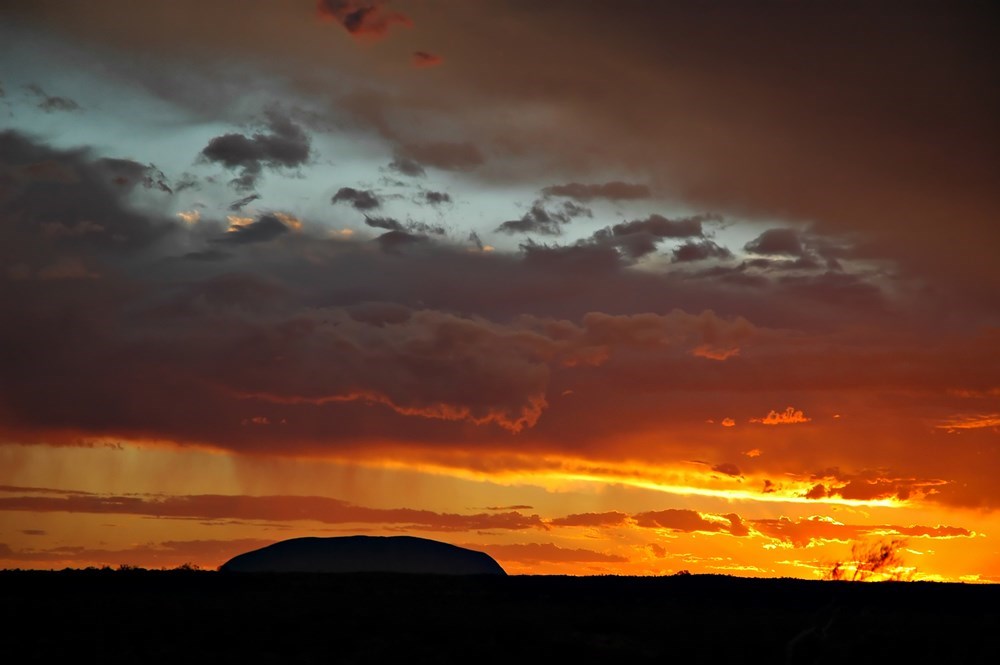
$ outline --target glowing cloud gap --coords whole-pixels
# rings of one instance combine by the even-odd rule
[[[743,490],[719,489],[672,485],[630,478],[605,477],[585,474],[565,474],[557,473],[550,476],[567,480],[606,483],[614,483],[671,494],[686,496],[700,496],[720,498],[732,501],[756,501],[772,503],[803,503],[841,505],[857,507],[901,507],[907,503],[896,499],[855,500],[832,497],[826,497],[815,499],[771,493],[765,494]]]
[[[643,471],[619,471],[604,465],[599,472],[592,470],[565,470],[558,468],[570,463],[565,461],[542,459],[538,470],[513,470],[483,471],[420,461],[395,460],[352,461],[368,467],[415,471],[464,479],[500,483],[532,485],[548,488],[557,487],[561,484],[578,482],[611,485],[620,485],[681,496],[700,496],[735,501],[771,503],[901,508],[911,505],[912,501],[897,498],[850,499],[834,495],[812,498],[806,497],[800,486],[808,488],[808,482],[796,483],[793,488],[760,492],[738,488],[710,487],[660,481],[642,476]]]
[[[936,428],[951,431],[967,429],[979,429],[995,427],[1000,427],[1000,414],[992,414],[966,415],[952,417],[935,426]]]

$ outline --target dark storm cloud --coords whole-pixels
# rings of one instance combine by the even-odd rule
[[[381,207],[381,202],[377,195],[371,190],[361,190],[350,187],[341,187],[331,199],[331,203],[335,204],[340,203],[347,203],[351,205],[356,209],[362,211],[375,209]]]
[[[406,15],[387,9],[387,0],[317,0],[316,14],[322,19],[334,20],[341,24],[347,32],[356,38],[379,38],[385,35],[392,25],[411,26],[412,22]]]
[[[777,273],[784,271],[800,272],[825,270],[831,273],[844,271],[842,260],[884,260],[880,253],[864,242],[859,242],[856,234],[846,236],[824,235],[813,226],[800,230],[786,227],[766,230],[744,245],[744,250],[759,257],[744,259],[743,265]]]
[[[275,412],[289,410],[333,417],[347,437],[371,429],[367,414],[385,411],[380,421],[393,428],[413,419],[491,424],[513,432],[533,426],[545,408],[548,381],[554,366],[590,357],[591,347],[617,343],[598,319],[562,327],[557,335],[531,319],[509,324],[446,312],[482,308],[481,293],[501,283],[512,293],[538,291],[537,275],[519,274],[522,264],[533,270],[531,257],[491,259],[469,255],[464,249],[437,246],[419,231],[438,232],[415,223],[379,236],[378,243],[389,252],[384,259],[364,250],[363,244],[290,234],[278,216],[266,215],[219,238],[216,226],[204,221],[184,231],[186,256],[202,261],[169,262],[135,254],[122,263],[86,253],[77,259],[97,262],[97,272],[116,272],[116,280],[91,279],[73,290],[18,279],[3,281],[5,316],[20,319],[21,325],[2,330],[4,376],[17,390],[4,396],[14,416],[4,426],[87,431],[153,432],[166,428],[179,440],[251,441],[259,437],[307,436],[313,416],[290,419]],[[48,161],[44,202],[70,200],[84,171],[71,169],[81,158],[49,151],[7,134],[6,158],[25,151],[28,164]],[[408,316],[393,325],[370,325],[353,318],[344,307],[368,300],[424,303],[435,299],[444,310],[407,305]],[[86,235],[91,227],[79,230],[67,222],[69,213],[87,221],[104,206],[103,222],[123,204],[103,179],[94,190],[108,192],[103,199],[80,201],[58,219],[59,228]],[[212,241],[244,246],[247,261],[206,254]],[[120,220],[122,236],[150,226],[145,218],[134,216]],[[34,270],[48,268],[56,253],[43,243]],[[24,237],[4,246],[20,262],[26,258]],[[23,224],[35,223],[34,210],[16,207]],[[96,375],[104,377],[81,393],[77,382]],[[192,375],[215,377],[178,389]],[[77,378],[69,382],[52,382],[52,372]],[[69,311],[76,322],[71,334],[63,323]],[[683,321],[667,316],[663,333]],[[357,353],[323,353],[329,348],[356,349]],[[28,305],[35,300],[49,304],[38,311]],[[441,290],[424,288],[433,283],[450,284]],[[246,426],[258,418],[274,425]],[[39,330],[55,337],[41,344]],[[125,399],[129,408],[108,407]],[[346,412],[361,416],[350,425]],[[18,192],[4,204],[19,203]],[[379,409],[355,409],[363,403]],[[281,236],[288,242],[266,242]]]
[[[971,335],[935,327],[904,309],[880,310],[863,299],[865,277],[843,273],[806,276],[777,273],[758,284],[731,283],[718,274],[635,270],[617,246],[592,242],[564,247],[525,243],[522,253],[472,251],[410,221],[373,241],[324,234],[317,223],[291,234],[269,222],[234,234],[278,231],[270,241],[229,243],[227,258],[214,254],[225,226],[210,219],[183,226],[130,208],[131,189],[115,184],[108,169],[86,151],[57,151],[7,131],[0,135],[0,317],[18,325],[0,326],[0,397],[4,437],[27,443],[74,443],[96,437],[169,440],[241,451],[364,454],[390,442],[402,450],[441,451],[448,464],[488,465],[488,452],[525,450],[579,455],[611,439],[656,430],[668,440],[704,440],[705,420],[726,413],[742,422],[783,404],[760,404],[761,395],[797,395],[815,402],[795,405],[813,416],[850,400],[859,414],[839,424],[838,463],[852,471],[887,467],[886,450],[866,444],[876,435],[905,441],[910,454],[894,477],[925,479],[905,485],[914,496],[963,505],[1000,505],[993,476],[976,472],[998,464],[985,432],[971,431],[940,460],[940,436],[927,433],[926,419],[992,409],[983,397],[995,388],[1000,347],[994,331]],[[777,478],[829,443],[817,426],[793,435],[769,432],[767,444],[775,449],[752,463]],[[741,451],[762,445],[746,427],[736,427],[718,442],[718,459],[738,459]],[[890,490],[869,480],[811,481],[856,496]],[[663,459],[685,453],[668,444],[634,452],[637,459]],[[649,228],[624,224],[624,237],[651,235]],[[659,224],[653,231],[675,233],[685,225]],[[888,402],[903,411],[885,418]]]
[[[423,166],[449,171],[471,171],[484,163],[485,159],[479,149],[471,143],[465,142],[443,142],[405,143],[400,146],[400,155],[397,160],[401,158],[410,162]]]
[[[986,248],[995,245],[997,205],[988,183],[995,182],[996,118],[1000,109],[991,63],[997,28],[984,4],[920,3],[911,8],[898,3],[887,9],[851,1],[849,9],[792,4],[761,14],[731,2],[712,12],[686,3],[656,5],[627,0],[613,12],[600,3],[553,2],[540,13],[519,2],[484,12],[461,11],[431,19],[439,34],[454,35],[462,21],[480,27],[448,42],[456,78],[426,94],[448,95],[457,79],[466,86],[449,98],[464,109],[548,108],[561,110],[550,124],[515,127],[505,118],[485,128],[476,120],[461,125],[545,156],[538,167],[518,173],[526,180],[552,176],[547,167],[554,162],[574,174],[576,164],[615,164],[646,171],[654,189],[696,207],[761,218],[814,221],[822,233],[858,232],[916,276],[941,275],[967,299],[995,303],[998,277]],[[519,28],[519,50],[502,59],[480,57],[483,34],[503,42],[501,25]],[[961,250],[939,258],[933,231],[948,223]],[[574,55],[582,42],[602,54],[582,73]],[[673,67],[679,57],[690,66]],[[515,165],[503,173],[515,178]],[[818,85],[817,71],[829,84]],[[648,103],[633,103],[642,94]]]
[[[700,261],[712,258],[727,259],[733,256],[732,252],[725,247],[719,245],[713,241],[705,239],[699,242],[687,242],[673,249],[672,254],[674,262],[687,262]]]
[[[513,234],[525,233],[523,234],[557,235],[561,234],[561,230],[558,225],[547,221],[543,222],[539,221],[529,213],[520,219],[516,220],[510,220],[502,223],[494,230],[497,232]]]
[[[254,201],[259,200],[261,196],[255,193],[241,198],[234,201],[228,206],[229,211],[238,212]]]
[[[764,255],[801,256],[805,253],[798,230],[789,228],[778,228],[766,230],[753,240],[747,243],[744,248],[751,253]]]
[[[437,451],[444,463],[490,472],[509,463],[506,454],[589,456],[669,464],[699,446],[723,461],[758,446],[765,454],[740,464],[754,480],[813,469],[818,455],[847,471],[901,467],[893,473],[802,484],[859,498],[923,492],[899,478],[940,479],[925,500],[990,510],[1000,505],[996,435],[989,429],[946,434],[932,423],[952,415],[996,412],[998,303],[996,164],[999,106],[993,65],[998,26],[981,3],[825,6],[792,2],[768,12],[731,3],[704,9],[685,3],[456,3],[420,16],[420,42],[356,49],[338,25],[318,27],[282,2],[241,3],[178,1],[150,22],[147,3],[34,1],[16,15],[32,28],[108,49],[117,60],[152,64],[123,77],[211,123],[229,115],[234,90],[304,98],[356,132],[368,132],[420,168],[466,168],[460,178],[472,188],[636,180],[679,206],[798,229],[803,254],[757,254],[764,262],[691,262],[631,264],[659,249],[668,260],[718,237],[663,238],[647,229],[567,247],[527,244],[521,254],[476,252],[427,239],[384,253],[379,244],[293,232],[271,242],[227,246],[226,261],[211,242],[225,228],[211,219],[161,238],[170,221],[135,211],[88,154],[45,150],[12,166],[8,146],[0,146],[0,320],[17,322],[0,326],[0,426],[9,441],[71,443],[92,437],[165,440],[261,453],[363,455],[390,443],[397,458]],[[596,343],[587,313],[664,315],[675,309],[715,312],[717,328],[743,315],[759,329],[750,337],[713,333],[676,344]],[[745,421],[790,403],[806,410],[817,427],[756,437]],[[447,45],[448,67],[415,73],[405,60],[414,47]],[[189,87],[188,75],[164,76],[170,59],[203,64],[222,89]],[[359,111],[339,90],[385,90],[378,114]],[[477,151],[427,150],[413,157],[399,146],[426,146],[442,138]],[[356,311],[361,303],[387,303],[395,314]],[[226,83],[227,62],[253,74]],[[711,428],[704,420],[732,416],[740,426]],[[572,356],[553,352],[567,336],[576,344]],[[824,250],[816,236],[845,241]]]
[[[424,194],[424,200],[431,205],[439,205],[452,202],[452,198],[447,192],[427,191]]]
[[[520,233],[532,233],[544,235],[560,235],[562,231],[559,224],[568,222],[568,218],[559,219],[553,216],[540,205],[535,205],[519,219],[506,221],[500,224],[494,231],[511,234]]]
[[[413,159],[405,157],[396,157],[389,165],[390,169],[400,174],[412,177],[420,177],[425,175],[425,171],[423,167],[420,163]]]
[[[60,111],[64,112],[68,112],[80,110],[80,105],[75,101],[69,98],[58,96],[52,96],[48,94],[39,86],[35,84],[30,84],[23,87],[38,100],[36,107],[47,113]]]
[[[41,260],[43,252],[70,252],[75,248],[86,247],[122,250],[146,245],[177,227],[174,223],[132,211],[121,199],[129,188],[121,185],[137,181],[159,189],[162,182],[159,171],[128,160],[93,159],[86,150],[58,151],[36,143],[16,131],[0,131],[0,214],[6,223],[0,226],[0,237],[5,240],[0,247],[0,256],[13,263]],[[134,179],[125,183],[114,180],[127,172]]]
[[[249,136],[236,133],[226,134],[213,138],[201,152],[201,156],[208,161],[220,164],[231,170],[239,170],[239,176],[230,182],[238,190],[253,190],[265,167],[276,169],[303,166],[311,155],[310,140],[303,129],[284,114],[273,110],[266,113],[266,132],[257,132]]]
[[[365,224],[370,227],[383,229],[391,231],[405,231],[404,227],[398,220],[388,217],[371,217],[365,216]]]
[[[572,183],[548,186],[542,190],[544,196],[559,196],[571,198],[583,202],[588,202],[594,199],[605,199],[613,201],[644,199],[650,197],[650,191],[647,185],[627,183],[619,181],[615,181],[599,184],[590,184]]]
[[[589,218],[592,214],[590,210],[571,202],[565,202],[561,207],[554,210],[547,209],[542,201],[535,201],[532,206],[520,219],[507,221],[500,224],[494,231],[511,234],[520,233],[529,234],[533,233],[543,235],[559,235],[563,232],[561,226],[567,224],[574,218],[584,216]]]
[[[640,234],[645,234],[658,238],[684,238],[699,237],[703,236],[702,223],[709,221],[720,221],[720,217],[716,215],[700,215],[675,219],[669,219],[657,214],[653,214],[646,219],[620,223],[611,227],[611,234],[616,237]]]
[[[926,2],[878,4],[850,1],[847,6],[789,2],[762,12],[735,1],[710,9],[694,3],[584,3],[555,0],[539,10],[535,3],[507,2],[473,8],[468,2],[420,16],[421,47],[448,42],[448,77],[428,77],[385,65],[412,51],[412,46],[351,59],[348,85],[389,91],[365,111],[350,109],[360,129],[378,132],[393,148],[425,140],[427,126],[447,126],[447,139],[489,147],[491,162],[475,176],[519,183],[586,182],[615,173],[639,173],[654,191],[688,206],[755,218],[814,223],[822,234],[859,233],[873,253],[897,263],[905,275],[957,295],[978,313],[999,312],[1000,275],[992,268],[997,241],[995,181],[1000,103],[992,63],[999,30],[989,3]],[[231,0],[209,3],[179,0],[152,22],[144,3],[102,2],[82,5],[38,0],[8,3],[20,22],[63,35],[122,49],[125,55],[185,57],[195,50],[209,63],[252,60],[305,94],[314,94],[323,71],[315,54],[332,46],[329,31],[318,30],[284,2],[262,2],[250,13]],[[368,7],[390,11],[383,3],[335,3],[326,6],[329,16],[342,25],[347,13]],[[274,36],[277,25],[285,36],[281,59],[262,57],[259,46]],[[947,226],[954,251],[942,253],[936,230]],[[129,76],[144,83],[164,74],[145,67]],[[508,42],[515,33],[518,45],[499,58],[487,55]],[[202,110],[213,107],[202,93],[185,98]],[[589,52],[588,67],[580,68],[579,52]],[[211,28],[223,23],[234,27],[224,35]],[[340,108],[368,92],[346,95]],[[206,19],[192,26],[192,13]]]
[[[666,239],[683,239],[703,236],[702,224],[707,221],[720,221],[720,216],[706,214],[674,219],[669,219],[654,213],[645,219],[624,222],[596,231],[591,238],[580,243],[605,248],[617,248],[629,260],[636,260],[656,251],[659,243]]]

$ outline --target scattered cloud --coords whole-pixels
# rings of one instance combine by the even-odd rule
[[[790,228],[768,229],[746,244],[744,248],[750,252],[761,255],[774,256],[791,256],[798,257],[803,256],[805,250],[801,241],[799,232]]]
[[[596,527],[618,526],[626,523],[629,519],[627,514],[616,511],[611,511],[600,513],[591,513],[573,514],[563,517],[553,519],[548,522],[554,526],[573,526]]]
[[[391,231],[404,231],[405,227],[398,220],[387,217],[373,217],[365,216],[365,224],[370,227],[383,229]]]
[[[541,191],[543,195],[549,197],[566,197],[582,202],[587,202],[597,199],[604,199],[612,201],[633,200],[650,198],[651,193],[647,185],[629,183],[617,181],[598,184],[583,184],[575,182],[561,185],[554,185],[546,187]]]
[[[771,411],[764,418],[751,418],[748,422],[766,425],[786,425],[810,422],[812,419],[805,416],[802,410],[797,410],[792,407],[787,407],[783,412]]]
[[[623,222],[597,231],[593,235],[590,242],[595,245],[619,248],[628,258],[637,259],[655,252],[659,243],[665,239],[684,239],[703,236],[702,223],[722,219],[715,215],[700,215],[671,219],[658,214],[654,214],[644,219]]]
[[[674,262],[688,262],[701,261],[712,258],[723,259],[733,258],[733,254],[730,250],[717,244],[713,241],[707,239],[699,242],[687,242],[674,248],[672,252]]]
[[[236,189],[242,191],[253,191],[265,167],[274,169],[299,167],[307,162],[311,154],[311,141],[302,128],[285,115],[272,109],[266,113],[265,130],[250,135],[231,133],[212,138],[201,152],[201,157],[207,161],[220,164],[228,169],[238,171],[239,175],[229,183]]]
[[[426,191],[424,194],[424,200],[431,205],[440,205],[453,202],[449,193],[433,191]]]
[[[560,207],[554,210],[546,208],[542,201],[535,201],[531,207],[520,219],[507,221],[500,224],[494,231],[511,234],[518,233],[548,235],[562,235],[562,226],[579,217],[588,217],[592,214],[590,210],[576,205],[570,202],[566,202]]]
[[[414,67],[421,68],[427,68],[441,65],[445,60],[439,55],[423,51],[415,51],[411,57],[411,63]]]
[[[360,190],[350,187],[341,187],[331,199],[331,203],[335,204],[340,203],[347,203],[351,205],[356,209],[362,211],[372,210],[381,207],[381,201],[377,195],[371,190]]]
[[[259,194],[254,193],[233,201],[228,207],[229,210],[233,212],[238,212],[251,203],[262,198]]]
[[[749,533],[742,519],[737,514],[715,515],[704,514],[688,509],[667,509],[667,510],[638,513],[632,517],[639,527],[663,529],[680,532],[701,532],[714,533],[719,532],[728,533],[735,536],[745,536]]]
[[[934,427],[946,430],[950,432],[957,432],[963,430],[971,430],[987,428],[1000,428],[1000,414],[994,413],[989,414],[976,414],[955,416],[944,420]]]
[[[36,84],[30,84],[23,87],[31,94],[38,99],[36,107],[46,113],[59,112],[70,112],[82,110],[80,106],[76,101],[69,98],[60,96],[52,96],[46,93],[41,87]]]
[[[320,20],[331,20],[340,24],[349,34],[357,39],[380,39],[395,25],[406,27],[412,26],[412,20],[405,15],[388,9],[386,0],[318,0],[316,11]]]
[[[397,157],[389,164],[388,168],[400,174],[412,177],[421,177],[425,175],[425,170],[421,164],[414,159],[406,157]]]

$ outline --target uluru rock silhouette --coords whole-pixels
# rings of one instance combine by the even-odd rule
[[[342,573],[377,572],[425,574],[470,575],[507,575],[502,567],[491,557],[485,553],[433,540],[409,536],[346,536],[342,537],[307,537],[284,540],[265,547],[235,556],[219,568],[224,572],[309,572]]]

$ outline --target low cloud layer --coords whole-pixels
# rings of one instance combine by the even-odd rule
[[[169,197],[169,183],[152,166],[48,149],[10,131],[2,135],[7,183],[1,210],[18,221],[4,229],[4,317],[22,324],[4,331],[6,431],[20,440],[60,442],[90,437],[154,438],[250,450],[337,450],[371,438],[445,447],[470,438],[489,448],[520,447],[512,435],[528,436],[537,450],[580,452],[604,436],[632,436],[666,426],[689,433],[710,419],[731,419],[735,427],[711,429],[730,461],[746,450],[783,451],[753,458],[755,471],[812,473],[781,434],[765,442],[755,430],[789,430],[789,435],[841,441],[831,461],[857,474],[888,465],[902,466],[895,478],[943,478],[944,484],[919,496],[968,504],[998,500],[988,480],[955,456],[945,468],[934,454],[939,421],[989,400],[993,383],[987,359],[996,355],[995,335],[941,337],[930,350],[861,299],[837,297],[836,282],[793,282],[761,272],[754,282],[733,282],[731,272],[659,273],[630,270],[630,255],[655,256],[660,243],[703,237],[714,216],[651,216],[610,226],[580,245],[525,245],[521,253],[472,252],[438,225],[369,214],[364,224],[380,232],[374,254],[368,241],[319,236],[320,225],[276,211],[220,222],[139,212],[128,202],[136,191]],[[906,436],[922,453],[902,462],[851,440],[849,433],[878,428],[878,405],[856,405],[850,396],[858,390],[909,396],[886,423],[886,437]],[[827,496],[883,496],[908,483],[851,485],[818,480]],[[369,206],[380,201],[372,191],[343,186],[337,204]],[[878,335],[838,329],[835,323],[849,314],[884,326]],[[789,410],[774,403],[806,386],[819,392]],[[832,419],[830,409],[856,409],[855,418]],[[932,402],[940,420],[922,424]],[[664,425],[664,404],[678,417]],[[990,436],[982,427],[961,436]],[[504,298],[484,301],[501,286]]]

